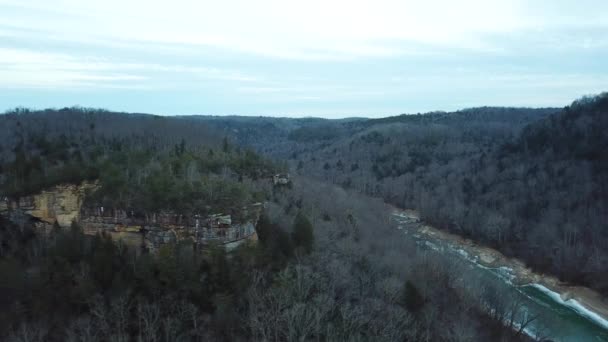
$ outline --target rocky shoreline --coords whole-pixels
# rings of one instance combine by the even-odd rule
[[[512,282],[516,285],[521,286],[530,285],[544,288],[559,295],[564,304],[571,307],[604,327],[608,328],[608,299],[591,289],[580,286],[574,286],[563,282],[551,275],[537,273],[530,269],[520,260],[507,257],[495,249],[479,245],[472,240],[463,238],[455,234],[449,233],[422,223],[417,227],[417,233],[435,239],[443,241],[465,252],[470,257],[474,258],[477,263],[485,267],[494,268],[508,268],[513,277]],[[396,213],[416,221],[420,221],[420,214],[414,210],[407,210],[395,209]]]

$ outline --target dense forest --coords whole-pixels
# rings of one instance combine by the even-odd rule
[[[522,260],[535,269],[608,294],[608,230],[608,155],[608,94],[576,100],[564,109],[476,108],[450,113],[439,112],[374,119],[346,119],[342,120],[195,116],[163,117],[80,108],[38,111],[15,109],[0,117],[0,190],[3,197],[15,199],[61,184],[96,183],[98,188],[87,195],[85,204],[129,209],[140,215],[157,212],[187,214],[234,213],[249,203],[263,201],[266,208],[256,227],[260,243],[246,244],[230,252],[213,244],[201,250],[186,242],[164,246],[155,253],[142,253],[103,234],[85,235],[77,223],[41,234],[31,223],[0,221],[0,300],[5,309],[0,320],[0,338],[17,341],[184,340],[268,340],[417,341],[526,340],[519,301],[483,280],[460,261],[422,249],[395,229],[387,204],[418,210],[425,222],[494,248]],[[271,175],[290,171],[293,182],[287,187],[272,187]]]
[[[12,222],[4,216],[0,220],[0,302],[4,309],[0,315],[0,339],[11,341],[194,341],[198,340],[229,341],[247,340],[414,341],[528,340],[523,332],[526,322],[515,319],[521,309],[513,299],[494,295],[501,290],[483,282],[462,263],[431,252],[419,250],[413,242],[403,238],[388,219],[391,210],[382,201],[303,177],[293,177],[293,186],[273,188],[268,176],[286,170],[280,161],[272,161],[239,144],[239,130],[222,130],[200,117],[162,117],[116,113],[78,108],[34,112],[19,108],[0,117],[1,147],[1,196],[16,199],[59,184],[95,181],[99,189],[87,195],[86,203],[129,208],[142,213],[161,211],[187,213],[219,210],[226,212],[252,201],[266,201],[266,210],[257,223],[258,243],[245,244],[230,252],[213,243],[201,250],[187,242],[165,245],[155,253],[141,253],[127,244],[113,240],[106,234],[86,235],[76,221],[69,228],[56,225],[49,233],[41,232],[30,222]],[[319,124],[319,120],[305,119],[282,131],[288,145],[310,138],[302,126]],[[336,123],[350,129],[363,130],[358,119]]]
[[[57,228],[49,236],[40,236],[27,227],[21,228],[2,220],[2,245],[0,265],[3,309],[0,330],[8,341],[59,341],[148,340],[155,341],[194,340],[230,341],[239,340],[295,340],[392,341],[396,340],[417,341],[526,340],[520,329],[511,330],[514,324],[512,312],[520,309],[510,304],[510,298],[494,296],[500,289],[483,284],[464,264],[420,251],[406,240],[396,237],[397,231],[377,214],[387,211],[382,203],[330,186],[301,179],[291,191],[275,191],[267,214],[258,222],[259,244],[242,246],[228,255],[223,249],[212,247],[199,254],[188,243],[164,247],[156,254],[139,255],[126,245],[118,244],[103,235],[92,237],[82,234],[77,224],[65,230]],[[489,307],[496,309],[491,316],[485,309]],[[330,196],[320,196],[317,189]]]
[[[591,287],[608,295],[608,231],[605,226],[608,221],[608,141],[608,94],[580,99],[563,109],[476,108],[452,113],[432,113],[420,115],[406,115],[382,119],[331,124],[352,127],[349,135],[339,134],[329,140],[322,134],[308,143],[300,139],[279,154],[289,156],[294,171],[381,198],[399,207],[417,209],[425,220],[434,225],[498,249],[504,253],[521,259],[536,270],[556,275],[566,281]],[[300,133],[288,135],[287,139],[301,137]]]
[[[84,181],[97,181],[100,189],[86,199],[91,204],[134,210],[141,213],[169,210],[183,214],[196,212],[226,211],[261,199],[262,194],[249,185],[282,169],[278,165],[249,150],[235,146],[227,139],[212,134],[206,125],[182,119],[170,119],[148,115],[127,115],[80,108],[72,108],[56,111],[30,112],[26,110],[17,110],[3,115],[1,125],[6,138],[2,143],[0,191],[5,197],[17,198],[63,183],[77,184]]]

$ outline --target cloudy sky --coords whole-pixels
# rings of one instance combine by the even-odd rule
[[[410,1],[406,0],[311,0],[301,1],[279,0],[177,0],[167,1],[145,0],[0,0],[0,111],[17,106],[40,108],[78,105],[128,111],[162,114],[217,114],[344,117],[349,116],[382,116],[438,110],[448,110],[485,105],[526,106],[562,106],[581,96],[608,90],[608,0],[443,0]]]

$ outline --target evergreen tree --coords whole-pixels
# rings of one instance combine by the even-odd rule
[[[411,312],[415,313],[420,311],[424,305],[424,298],[414,284],[408,280],[405,284],[402,294],[402,302],[406,309],[407,309]]]
[[[292,240],[296,248],[302,249],[305,253],[309,253],[312,251],[314,240],[313,228],[312,225],[306,216],[300,212],[296,217],[294,221],[293,229],[292,234]]]

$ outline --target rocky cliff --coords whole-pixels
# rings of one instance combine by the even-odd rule
[[[144,246],[149,250],[154,250],[165,244],[181,241],[190,241],[200,247],[213,243],[224,244],[228,250],[246,241],[258,240],[255,228],[264,204],[258,203],[238,209],[239,221],[234,221],[232,216],[217,214],[208,216],[200,215],[183,215],[170,212],[163,212],[143,214],[131,210],[97,207],[89,207],[81,209],[81,218],[79,222],[86,234],[94,234],[100,231],[105,231],[116,237],[125,238]],[[136,239],[140,234],[143,239]]]
[[[26,196],[16,200],[4,199],[0,204],[0,213],[14,220],[25,220],[33,218],[39,221],[38,227],[49,228],[56,222],[62,227],[69,227],[73,221],[81,225],[85,233],[93,235],[103,231],[116,239],[120,239],[131,245],[141,246],[153,251],[164,244],[185,240],[191,241],[198,246],[203,246],[213,242],[225,245],[227,249],[231,249],[246,241],[257,240],[255,228],[263,206],[259,203],[238,210],[241,218],[238,222],[233,222],[230,215],[202,217],[198,215],[187,216],[166,212],[139,215],[132,210],[98,207],[82,207],[87,193],[97,189],[97,183],[84,183],[79,185],[59,185],[35,195]]]
[[[50,225],[56,222],[62,227],[69,227],[73,221],[79,222],[80,218],[81,208],[87,191],[93,191],[98,186],[94,183],[90,183],[86,182],[79,185],[59,185],[35,195],[21,197],[17,200],[13,200],[5,198],[0,203],[0,213],[12,215],[17,214],[26,214]]]

